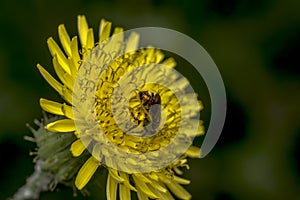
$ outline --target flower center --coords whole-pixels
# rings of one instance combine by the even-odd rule
[[[95,95],[95,111],[101,130],[98,134],[103,134],[114,144],[127,151],[135,153],[144,153],[150,151],[155,151],[167,145],[177,133],[180,123],[181,112],[178,100],[173,92],[164,86],[152,83],[146,84],[142,84],[139,88],[131,92],[131,97],[126,97],[121,95],[115,98],[118,98],[117,105],[113,107],[112,104],[112,94],[118,85],[118,80],[127,72],[131,69],[140,66],[133,65],[136,55],[126,55],[117,59],[107,68],[104,71],[101,75]],[[130,79],[128,84],[135,84],[136,81],[134,76],[132,81]],[[119,121],[117,123],[114,114],[117,113]],[[129,98],[128,105],[124,103],[126,98]],[[126,68],[122,65],[132,66]],[[96,134],[95,139],[97,142],[97,136]]]

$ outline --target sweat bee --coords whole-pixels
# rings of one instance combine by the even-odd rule
[[[139,97],[139,98],[141,102],[145,108],[145,109],[149,111],[151,106],[155,104],[161,104],[161,99],[159,94],[158,93],[154,93],[149,91],[141,91],[138,93]]]
[[[145,130],[151,134],[156,132],[156,130],[160,124],[161,118],[161,107],[157,105],[161,105],[161,98],[159,94],[157,93],[152,92],[148,91],[139,91],[137,96],[140,102],[140,104],[139,108],[134,111],[133,112],[133,108],[131,112],[134,120],[139,126],[141,126],[145,127]],[[147,125],[151,124],[152,125],[148,126]]]

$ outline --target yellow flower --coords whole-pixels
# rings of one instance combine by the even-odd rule
[[[193,146],[186,148],[182,147],[178,149],[166,150],[160,154],[156,152],[167,147],[176,136],[181,124],[191,127],[197,125],[197,133],[190,133],[192,129],[184,129],[183,134],[190,143],[194,135],[198,136],[204,133],[201,121],[192,119],[202,107],[200,100],[197,108],[189,106],[189,94],[182,100],[169,88],[161,84],[149,83],[140,84],[138,79],[152,74],[157,79],[163,79],[162,83],[172,82],[183,92],[188,80],[174,76],[172,69],[176,64],[172,58],[165,59],[162,52],[152,47],[136,50],[139,34],[131,34],[128,39],[124,39],[123,28],[115,27],[112,36],[117,36],[115,40],[109,43],[111,34],[111,23],[101,19],[98,41],[95,41],[93,29],[89,28],[85,16],[78,16],[78,29],[81,48],[79,48],[77,35],[71,39],[64,25],[58,27],[59,38],[63,51],[53,38],[49,38],[47,42],[53,59],[53,65],[60,82],[55,79],[39,63],[37,66],[42,75],[46,80],[64,99],[66,103],[60,103],[40,98],[40,105],[47,112],[65,117],[48,124],[45,129],[54,132],[73,132],[78,139],[71,144],[71,151],[74,157],[80,157],[84,151],[90,151],[90,156],[81,167],[77,175],[75,182],[76,187],[80,190],[84,188],[99,167],[105,168],[109,171],[107,179],[107,199],[116,199],[118,189],[121,200],[131,199],[131,190],[136,192],[139,199],[173,199],[173,195],[181,199],[190,199],[191,195],[180,185],[190,184],[190,181],[179,177],[182,173],[179,168],[184,167],[189,168],[187,164],[187,157],[199,157],[200,149]],[[86,77],[95,75],[92,61],[104,65],[95,67],[101,72],[98,82],[91,81]],[[149,159],[158,154],[163,159],[154,162]],[[161,64],[168,67],[162,72],[156,64]],[[97,123],[92,126],[88,123],[94,117]],[[124,90],[127,94],[125,99],[119,98]],[[176,151],[185,150],[183,155],[177,156]],[[134,126],[123,129],[129,121]],[[88,91],[94,89],[93,96],[88,95]],[[138,70],[139,66],[145,66],[144,71]],[[135,74],[127,74],[132,70],[137,70]],[[151,157],[143,156],[147,153],[151,153]],[[105,49],[109,49],[108,54],[104,54]],[[128,101],[127,108],[122,106]],[[86,122],[88,126],[81,126]],[[126,157],[119,157],[125,153]],[[121,163],[120,158],[125,159]],[[131,83],[135,87],[130,87]],[[155,105],[160,105],[155,109]]]

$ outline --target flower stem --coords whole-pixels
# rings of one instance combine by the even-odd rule
[[[39,199],[40,193],[44,191],[49,191],[51,182],[53,182],[54,176],[51,172],[47,172],[41,169],[41,164],[44,162],[40,159],[36,162],[35,166],[35,170],[31,176],[27,178],[25,185],[24,185],[20,188],[18,190],[14,195],[11,200],[29,200]]]

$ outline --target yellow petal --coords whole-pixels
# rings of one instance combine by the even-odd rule
[[[201,149],[199,147],[191,146],[190,146],[185,153],[188,157],[195,158],[200,158],[201,153]]]
[[[125,51],[127,52],[134,51],[137,49],[139,40],[139,35],[137,33],[133,32],[134,33],[131,33],[128,39],[126,49]]]
[[[46,81],[61,95],[62,95],[62,88],[63,88],[62,84],[61,84],[50,75],[39,63],[37,66],[40,72]]]
[[[145,64],[154,63],[158,63],[164,58],[164,54],[161,51],[157,50],[154,48],[150,46],[148,47],[147,48],[145,54],[146,54],[145,63]]]
[[[158,188],[155,188],[152,184],[148,184],[148,186],[158,197],[159,195],[159,199],[162,200],[172,200],[174,199],[170,193],[169,193],[167,189],[163,192],[159,190],[156,189]]]
[[[109,39],[111,28],[111,22],[105,21],[107,20],[102,19],[100,24],[99,35],[99,42],[101,42],[107,39],[108,37]]]
[[[112,49],[116,52],[121,52],[124,47],[124,39],[123,28],[116,27],[114,30],[113,36],[111,41],[109,42],[114,44],[112,44]],[[115,55],[113,56],[120,56],[117,54]],[[120,68],[118,69],[122,69],[122,70],[124,69]]]
[[[65,82],[66,81],[65,85],[72,91],[73,91],[74,84],[75,80],[74,81],[73,77],[66,73],[64,75]]]
[[[81,155],[86,148],[84,144],[82,143],[81,139],[80,139],[76,140],[76,141],[72,143],[71,147],[71,151],[73,155],[73,156],[77,157]]]
[[[84,164],[79,171],[77,176],[75,182],[76,187],[80,190],[86,185],[93,175],[99,166],[101,164],[95,158],[91,156]]]
[[[88,32],[88,24],[85,16],[83,15],[79,15],[78,18],[78,31],[81,44],[83,48],[86,47],[87,36]]]
[[[174,58],[170,57],[172,58],[169,58],[162,62],[162,65],[165,65],[169,67],[175,67],[176,65],[176,60],[175,62]]]
[[[92,28],[91,27],[88,31],[87,36],[86,43],[84,47],[83,48],[82,55],[84,60],[87,57],[93,48],[94,46],[94,33]]]
[[[175,84],[177,88],[181,90],[184,90],[189,84],[188,80],[184,78],[181,78],[177,80],[174,82],[174,86]]]
[[[67,88],[63,87],[62,90],[62,96],[66,101],[67,102],[72,105],[72,101],[73,95],[71,91]]]
[[[159,176],[160,175],[154,172],[152,172],[148,174],[148,176],[151,180],[152,181],[153,180],[158,181],[159,179],[158,175]]]
[[[174,176],[174,181],[180,184],[185,185],[190,184],[191,181],[177,176]]]
[[[65,72],[61,65],[59,63],[56,56],[54,56],[53,59],[53,64],[55,71],[59,78],[62,82],[65,85],[71,90],[73,90],[74,81],[71,75]]]
[[[147,195],[141,191],[139,189],[137,192],[138,199],[141,200],[148,200],[149,199]]]
[[[117,170],[112,168],[109,168],[109,174],[118,182],[124,182],[124,179],[119,175]]]
[[[200,111],[203,110],[204,106],[203,107],[203,102],[199,100],[198,102],[199,106],[199,109]]]
[[[72,58],[73,62],[76,67],[77,71],[81,63],[81,61],[78,51],[79,53],[78,47],[78,43],[77,36],[74,36],[72,39],[71,44],[71,48]]]
[[[176,174],[181,175],[184,173],[176,166],[174,166],[173,169]]]
[[[73,112],[73,111],[72,107],[65,104],[65,103],[63,104],[62,105],[62,111],[66,117],[71,118],[69,119],[74,119]]]
[[[148,178],[142,174],[140,173],[135,173],[134,175],[140,180],[146,183],[152,183],[152,181]]]
[[[123,172],[120,171],[119,173],[120,175],[124,180],[123,184],[128,188],[131,190],[135,191],[136,192],[137,191],[135,187],[131,185],[129,179],[129,175],[127,173]]]
[[[107,199],[108,200],[116,200],[117,194],[117,189],[118,183],[110,174],[109,172],[107,179],[106,195]]]
[[[87,47],[86,47],[88,50],[93,48],[94,46],[94,33],[92,28],[91,27],[88,31],[87,38]]]
[[[148,185],[150,185],[156,190],[158,190],[164,193],[168,190],[158,182],[153,180],[152,180],[151,184]]]
[[[157,50],[155,52],[155,63],[159,63],[163,60],[164,56],[164,55],[161,51]]]
[[[69,68],[68,62],[66,57],[58,45],[51,36],[47,41],[48,46],[51,54],[53,57],[56,56],[57,56],[58,61],[60,65],[61,65],[65,72],[68,72],[66,73],[71,74],[71,72]]]
[[[76,137],[76,138],[80,138],[80,135],[79,134],[75,129],[74,134]]]
[[[40,100],[40,104],[43,110],[45,110],[45,111],[53,114],[65,116],[71,119],[74,119],[73,114],[72,107],[65,104],[57,103],[59,102],[52,101],[45,99],[41,98]]]
[[[64,25],[62,24],[58,26],[58,30],[60,41],[64,49],[64,50],[68,56],[71,56],[71,51],[70,47],[71,41],[68,33]]]
[[[135,176],[135,174],[132,175],[132,176],[136,186],[138,190],[140,190],[151,198],[155,199],[158,198],[160,198],[154,194],[149,188],[144,181],[140,180],[139,177]]]
[[[62,120],[58,120],[54,122],[47,124],[45,128],[49,131],[54,132],[72,132],[76,130],[75,124],[73,120],[69,119],[60,119]]]
[[[170,190],[171,190],[174,195],[181,199],[188,200],[192,198],[192,195],[180,185],[177,183],[173,181],[172,181],[168,183],[166,183],[166,184]]]
[[[166,184],[171,182],[171,179],[166,176],[165,174],[161,173],[159,175],[160,182],[161,181]]]
[[[73,80],[75,80],[77,73],[77,68],[72,57],[68,57],[68,61],[71,72],[71,75],[73,76],[71,76]]]
[[[131,200],[131,198],[130,189],[126,186],[123,184],[119,184],[119,192],[120,200]]]
[[[114,30],[114,31],[113,35],[118,34],[123,32],[123,28],[119,27],[116,27]]]
[[[164,193],[160,192],[161,194],[161,196],[162,200],[165,200],[163,199],[168,200],[174,200],[174,198],[169,191],[168,191]]]
[[[64,115],[64,114],[61,109],[62,105],[63,104],[52,101],[41,98],[40,100],[40,104],[43,110],[46,110],[44,111],[49,112],[53,114],[60,115]]]
[[[200,119],[199,124],[196,136],[200,136],[204,134],[205,132],[204,126],[203,125],[203,121],[201,120]]]

